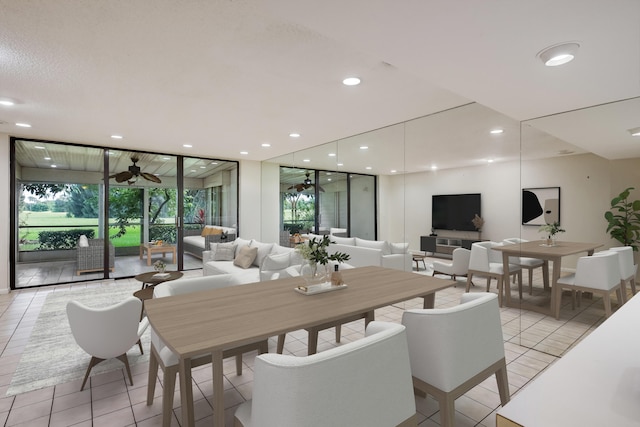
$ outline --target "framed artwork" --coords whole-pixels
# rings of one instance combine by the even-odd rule
[[[526,225],[539,226],[556,222],[560,223],[560,187],[546,187],[544,188],[526,188],[522,189],[522,225]]]

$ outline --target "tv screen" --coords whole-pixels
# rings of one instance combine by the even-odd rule
[[[472,220],[476,214],[481,216],[481,194],[477,193],[473,194],[432,195],[432,228],[436,229],[466,231],[477,231],[472,222]]]

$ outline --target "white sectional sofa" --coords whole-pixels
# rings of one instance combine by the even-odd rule
[[[232,242],[226,243],[213,243],[209,250],[203,252],[203,276],[226,274],[234,275],[234,280],[239,283],[249,283],[272,279],[277,277],[281,278],[299,274],[302,259],[294,248],[284,247],[275,243],[267,243],[239,238]],[[256,252],[255,257],[249,264],[236,261],[244,247],[251,249]]]
[[[328,248],[328,253],[342,252],[351,255],[348,263],[354,267],[372,266],[379,266],[406,271],[412,271],[412,256],[408,251],[408,243],[390,243],[386,241],[375,241],[363,239],[355,237],[341,237],[333,235],[331,237],[332,244]],[[307,238],[322,238],[322,236],[307,234]]]

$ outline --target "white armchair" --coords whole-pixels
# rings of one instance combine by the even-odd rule
[[[163,372],[163,378],[164,382],[162,408],[163,406],[163,427],[169,427],[171,423],[171,414],[175,390],[176,378],[179,368],[179,359],[164,343],[152,328],[151,333],[151,351],[149,363],[147,397],[147,405],[152,405],[155,392],[156,378],[159,367]],[[238,284],[232,274],[221,274],[219,275],[187,278],[159,284],[154,289],[154,298],[160,298],[226,287]],[[267,340],[257,342],[226,350],[222,353],[224,358],[235,356],[237,376],[242,374],[242,354],[256,350],[260,353],[268,353],[268,344]],[[209,353],[193,357],[191,363],[192,368],[206,364],[211,363],[212,359],[211,354]]]
[[[501,253],[492,249],[492,248],[501,244],[489,241],[477,242],[472,244],[467,279],[466,292],[469,292],[472,284],[472,280],[474,275],[486,277],[487,281],[487,292],[489,292],[491,279],[495,278],[497,282],[499,306],[502,306],[504,280],[504,267]],[[522,296],[522,279],[521,268],[514,264],[509,264],[509,274],[514,275],[518,278],[518,282],[520,297]]]
[[[251,427],[268,426],[291,427],[357,426],[380,427],[417,425],[415,402],[413,394],[405,330],[402,325],[384,322],[372,322],[367,326],[365,338],[311,356],[299,357],[271,353],[258,356],[255,361],[253,397],[251,401],[241,404],[235,412],[236,426]]]
[[[134,385],[126,353],[132,346],[138,343],[141,352],[143,352],[139,339],[149,325],[146,316],[141,322],[140,317],[142,309],[142,301],[132,296],[119,303],[105,308],[92,308],[75,301],[70,301],[67,305],[66,309],[70,327],[76,343],[85,351],[92,356],[80,390],[83,390],[92,368],[99,363],[107,359],[116,358],[124,363],[131,385]]]
[[[432,275],[442,274],[451,276],[452,280],[456,280],[456,276],[466,276],[468,271],[471,251],[464,248],[456,248],[452,254],[452,262],[450,263],[439,261],[433,261],[433,271]]]
[[[402,323],[407,329],[407,337],[414,388],[437,399],[440,406],[441,427],[450,427],[454,425],[454,403],[456,399],[490,376],[495,373],[502,406],[510,400],[500,315],[496,294],[463,294],[460,305],[445,309],[417,309],[407,310],[403,315]]]

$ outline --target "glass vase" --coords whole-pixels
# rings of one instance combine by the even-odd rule
[[[301,274],[305,281],[307,286],[315,285],[324,283],[328,281],[328,265],[323,265],[312,261],[308,261],[303,264]]]

